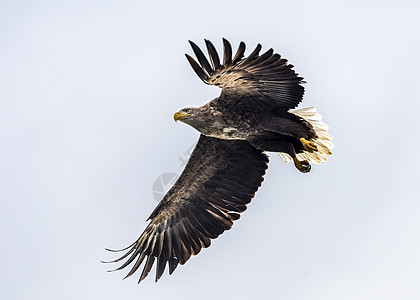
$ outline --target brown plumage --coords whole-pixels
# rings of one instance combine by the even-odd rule
[[[175,114],[174,118],[195,128],[202,134],[183,172],[149,217],[150,223],[138,239],[131,245],[125,249],[126,253],[112,263],[127,259],[117,270],[123,269],[133,263],[127,277],[135,273],[144,262],[143,270],[139,278],[139,282],[147,276],[156,260],[156,281],[161,277],[167,264],[171,275],[178,264],[185,264],[191,256],[199,253],[202,249],[210,246],[211,241],[230,228],[247,206],[261,184],[268,165],[268,159],[264,151],[282,152],[281,157],[286,161],[290,157],[301,172],[309,172],[310,166],[308,160],[318,162],[322,161],[332,148],[331,137],[326,131],[326,125],[320,121],[320,117],[313,109],[291,110],[297,106],[302,99],[304,91],[301,78],[294,72],[293,67],[271,49],[260,55],[261,45],[257,45],[255,49],[248,57],[244,58],[245,44],[241,42],[236,53],[232,59],[232,48],[229,42],[223,38],[224,54],[222,63],[213,44],[205,39],[210,62],[196,44],[190,43],[199,63],[190,56],[186,55],[192,67],[203,82],[223,88],[219,97],[200,107],[183,109]]]

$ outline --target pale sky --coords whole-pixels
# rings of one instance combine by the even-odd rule
[[[418,5],[415,1],[354,1],[175,1],[1,1],[0,6],[0,299],[254,299],[258,298],[301,300],[420,299],[420,206],[418,166],[420,93],[419,88],[420,51]],[[118,266],[99,263],[117,257],[103,248],[122,248],[132,243],[146,227],[145,221],[157,203],[153,185],[162,174],[180,174],[185,159],[199,133],[184,124],[173,122],[173,113],[186,106],[199,106],[219,95],[219,89],[203,85],[189,65],[183,53],[192,53],[188,39],[204,47],[203,38],[210,39],[221,52],[222,37],[229,39],[235,49],[241,40],[247,44],[247,54],[260,42],[265,50],[271,47],[290,61],[307,82],[305,97],[300,107],[316,106],[334,137],[334,155],[326,164],[314,165],[310,174],[302,174],[273,153],[264,183],[240,220],[202,252],[169,276],[166,272],[158,283],[154,283],[154,269],[146,280],[137,286],[138,274],[122,282],[127,270],[111,273],[105,271]]]

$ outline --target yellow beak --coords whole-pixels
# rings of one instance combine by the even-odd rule
[[[184,113],[186,112],[178,111],[180,112],[176,112],[174,115],[174,119],[176,122],[181,119],[187,116],[191,116],[190,115],[189,113]]]

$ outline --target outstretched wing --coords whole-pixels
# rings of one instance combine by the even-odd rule
[[[211,138],[201,135],[199,140],[183,172],[149,217],[150,222],[145,230],[137,240],[130,246],[126,248],[127,252],[115,262],[128,258],[117,270],[123,269],[133,262],[134,264],[126,277],[130,276],[138,270],[143,261],[146,260],[139,282],[147,276],[157,259],[156,276],[156,281],[161,277],[167,264],[169,264],[169,275],[173,272],[179,263],[184,265],[191,255],[199,254],[201,249],[210,246],[210,239],[215,239],[226,230],[230,229],[234,220],[240,219],[240,213],[246,210],[246,205],[250,202],[263,180],[263,176],[268,165],[268,158],[262,151],[255,148],[245,141],[230,141]]]
[[[227,102],[238,101],[251,98],[256,105],[261,105],[267,108],[280,108],[286,110],[296,107],[301,101],[304,93],[303,80],[293,69],[293,65],[287,63],[287,60],[282,57],[271,49],[260,55],[261,47],[259,43],[255,49],[248,57],[244,58],[245,45],[242,41],[233,59],[232,58],[232,48],[229,42],[223,38],[224,52],[223,64],[220,63],[220,59],[214,46],[210,41],[205,40],[211,64],[197,45],[190,41],[191,45],[199,63],[186,53],[187,59],[196,73],[206,84],[218,86],[222,88],[222,93],[218,100]]]

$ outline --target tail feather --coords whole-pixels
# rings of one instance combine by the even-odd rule
[[[333,138],[327,131],[330,127],[322,121],[322,116],[317,112],[315,107],[311,107],[309,108],[297,109],[289,110],[289,112],[304,119],[311,124],[316,133],[316,137],[310,140],[317,146],[318,150],[315,152],[311,153],[305,150],[303,153],[299,153],[296,155],[299,160],[306,160],[318,164],[327,161],[327,155],[332,155],[332,150],[334,146],[331,140]],[[282,160],[287,163],[293,160],[290,155],[285,153],[278,153]]]
[[[288,163],[292,161],[292,157],[289,154],[281,152],[278,152],[278,154],[282,160],[286,163]]]

